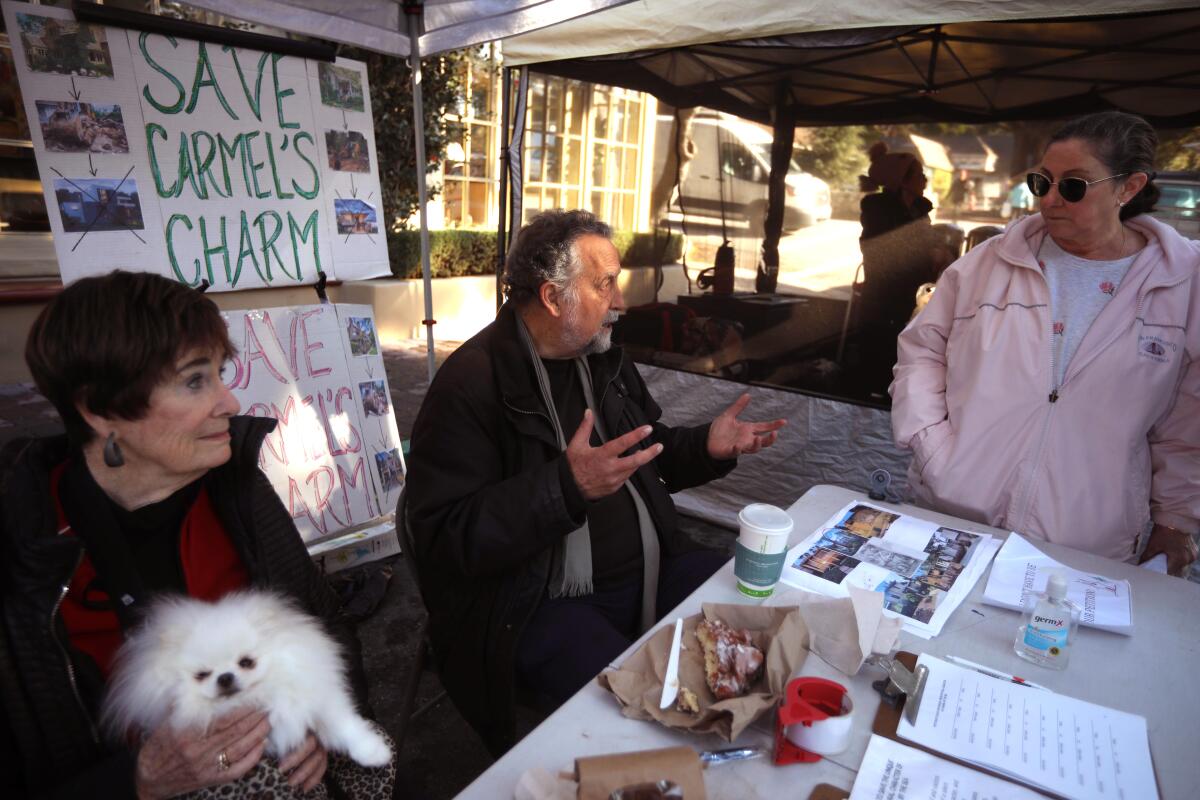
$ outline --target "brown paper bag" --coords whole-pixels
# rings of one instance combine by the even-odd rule
[[[693,714],[659,706],[674,625],[664,625],[618,669],[605,671],[597,679],[601,686],[611,691],[622,705],[622,714],[633,719],[656,720],[670,728],[698,733],[714,733],[731,742],[748,726],[778,703],[791,676],[801,667],[807,653],[808,631],[797,608],[728,604],[704,604],[702,615],[695,615],[684,620],[679,666],[680,687],[692,690],[699,700],[700,712]],[[749,630],[755,645],[765,652],[764,672],[746,696],[718,701],[708,688],[705,676],[702,648],[695,636],[695,629],[702,620],[719,618],[732,627]]]
[[[607,800],[614,790],[631,785],[655,782],[664,779],[674,782],[682,788],[684,800],[705,800],[706,796],[701,764],[697,753],[688,746],[577,759],[575,763],[576,777],[579,783],[578,800]]]

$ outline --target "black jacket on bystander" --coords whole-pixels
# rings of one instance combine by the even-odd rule
[[[430,615],[431,638],[441,680],[455,705],[497,756],[512,745],[515,732],[515,654],[519,637],[548,590],[551,560],[567,535],[583,524],[587,508],[574,505],[563,489],[564,481],[574,481],[537,386],[533,365],[520,339],[513,306],[506,304],[492,323],[453,353],[439,370],[414,425],[407,483],[408,520],[415,542],[421,594]],[[698,548],[679,531],[671,493],[722,477],[736,466],[736,460],[714,461],[707,453],[708,425],[672,428],[660,422],[661,413],[634,365],[616,348],[588,357],[599,415],[612,439],[650,423],[654,432],[636,447],[662,443],[665,450],[632,476],[657,526],[664,558]]]

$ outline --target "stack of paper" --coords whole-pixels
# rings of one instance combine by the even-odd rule
[[[1047,556],[1018,534],[1012,533],[997,555],[984,592],[984,601],[992,605],[1015,610],[1028,609],[1036,600],[1036,596],[1044,592],[1049,574],[1059,570],[1068,578],[1068,599],[1081,608],[1080,624],[1131,636],[1133,628],[1129,582],[1088,574],[1065,566]]]
[[[1146,718],[1003,680],[922,654],[917,662],[929,668],[915,724],[902,717],[896,730],[899,736],[923,746],[1069,798],[1158,798],[1158,791],[1151,760]]]
[[[905,629],[926,639],[938,634],[953,611],[962,603],[986,568],[999,545],[992,535],[957,530],[857,501],[849,504],[788,553],[781,580],[793,586],[831,596],[848,596],[848,587],[855,586],[884,594],[884,612],[902,618]]]
[[[943,759],[931,754],[873,734],[856,777],[849,800],[877,800],[881,798],[970,798],[974,800],[1042,800],[1042,795],[1008,782]]]

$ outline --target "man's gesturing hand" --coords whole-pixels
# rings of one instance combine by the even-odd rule
[[[625,457],[620,457],[622,453],[647,437],[653,430],[650,426],[644,426],[597,447],[591,447],[590,441],[593,425],[592,411],[588,409],[584,413],[583,420],[569,443],[565,452],[571,472],[580,491],[587,500],[594,501],[612,494],[639,468],[657,456],[663,449],[662,444],[656,444]]]
[[[751,454],[771,445],[775,442],[777,431],[786,425],[786,420],[780,419],[764,422],[748,422],[739,420],[738,416],[746,408],[750,401],[750,394],[744,393],[729,407],[711,422],[707,443],[708,453],[712,458],[722,460],[732,459],[744,454]]]

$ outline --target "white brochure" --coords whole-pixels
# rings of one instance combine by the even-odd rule
[[[1068,599],[1081,609],[1080,624],[1126,635],[1132,635],[1133,627],[1130,586],[1127,581],[1094,575],[1070,568],[1050,558],[1018,534],[1012,532],[997,555],[984,592],[984,603],[1019,611],[1036,603],[1036,596],[1044,592],[1049,574],[1058,571],[1065,573],[1068,580]]]
[[[914,800],[932,798],[939,800],[1042,800],[1042,795],[1017,785],[946,760],[937,756],[878,735],[872,735],[854,784],[849,800]]]

